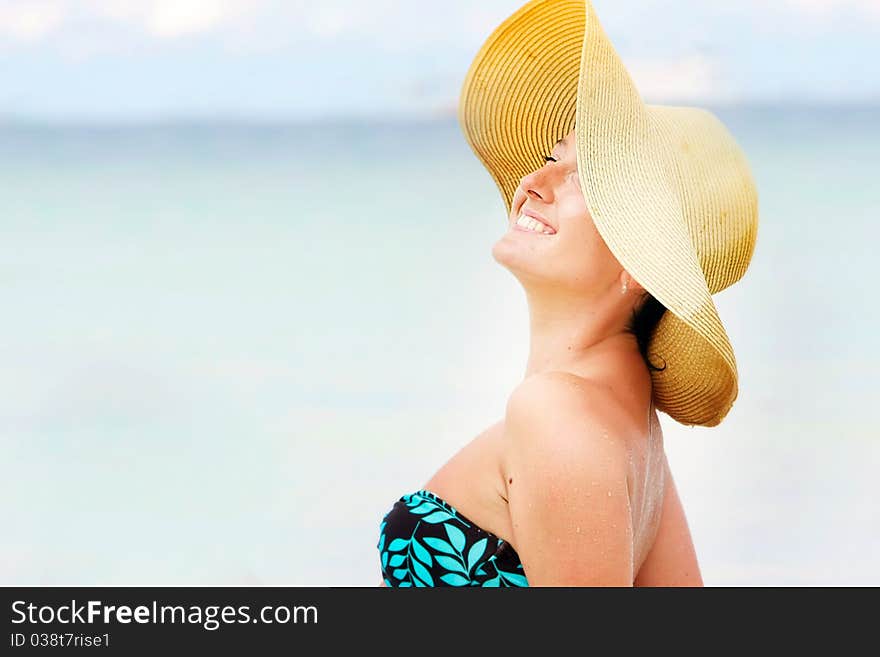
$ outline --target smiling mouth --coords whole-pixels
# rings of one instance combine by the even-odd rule
[[[557,231],[537,220],[525,215],[521,214],[513,224],[513,228],[526,232],[542,235],[555,235]]]

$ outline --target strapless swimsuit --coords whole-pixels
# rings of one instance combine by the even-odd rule
[[[527,587],[528,583],[518,556],[510,543],[479,527],[434,493],[424,489],[402,496],[385,515],[381,523],[378,545],[382,571],[385,584],[390,587],[476,586],[489,587]]]

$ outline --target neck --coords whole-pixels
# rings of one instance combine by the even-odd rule
[[[547,371],[581,371],[584,365],[598,356],[631,356],[638,353],[638,344],[635,336],[625,329],[633,309],[629,304],[620,304],[620,294],[610,290],[593,299],[572,295],[570,291],[557,289],[526,290],[530,317],[530,347],[525,376]]]

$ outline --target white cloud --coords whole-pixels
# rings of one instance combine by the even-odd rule
[[[139,27],[147,33],[161,39],[178,37],[212,31],[231,22],[242,15],[260,10],[262,3],[257,0],[88,0],[88,8],[93,14],[119,22]]]
[[[846,14],[859,18],[880,21],[880,0],[751,0],[751,10],[757,18],[772,5],[804,17],[813,24]]]
[[[716,60],[701,54],[694,54],[671,60],[643,59],[626,59],[624,63],[641,95],[645,98],[646,102],[724,100],[733,100],[737,91],[725,79]]]
[[[138,27],[148,34],[161,39],[178,37],[238,27],[241,18],[246,16],[259,18],[265,22],[289,26],[291,31],[303,31],[321,38],[334,38],[346,33],[367,31],[376,26],[389,8],[389,0],[374,0],[373,4],[357,3],[346,0],[326,0],[318,4],[305,0],[212,0],[84,0],[92,14]]]
[[[357,11],[347,10],[338,6],[318,5],[310,12],[305,15],[304,25],[315,35],[322,38],[328,38],[337,36],[346,32],[351,31],[358,26],[361,17],[357,15]]]
[[[468,0],[448,0],[442,4],[403,0],[372,0],[368,3],[354,0],[156,0],[0,0],[0,36],[5,31],[34,40],[44,39],[53,30],[62,29],[62,41],[80,41],[81,27],[93,28],[97,23],[103,39],[112,39],[115,33],[121,34],[123,42],[131,38],[132,31],[160,41],[222,31],[236,42],[248,42],[259,51],[267,40],[287,43],[304,37],[324,41],[355,37],[373,45],[380,51],[404,53],[419,48],[481,40],[519,6],[516,0],[485,0],[477,7]]]
[[[159,37],[172,38],[187,34],[209,31],[234,17],[243,7],[235,3],[222,0],[161,0],[154,4],[148,25],[151,32]]]
[[[0,38],[5,37],[17,42],[27,43],[37,41],[49,35],[59,27],[63,22],[65,10],[59,1],[42,1],[37,0],[17,1],[0,3]]]
[[[792,8],[811,14],[826,14],[833,13],[842,9],[852,9],[869,14],[877,15],[880,10],[880,3],[876,0],[783,0],[785,4]]]
[[[170,39],[213,31],[233,24],[243,16],[259,13],[269,0],[1,0],[0,5],[0,38],[6,37],[16,42],[36,42],[45,39],[63,28],[75,29],[75,23],[97,19],[134,28],[157,39]]]

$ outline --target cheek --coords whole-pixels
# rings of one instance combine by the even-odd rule
[[[580,277],[599,278],[605,278],[616,275],[618,270],[617,261],[596,228],[586,207],[582,206],[581,214],[564,225],[566,230],[560,245],[565,254],[565,260],[572,269],[578,271]]]
[[[559,211],[557,215],[560,227],[558,248],[560,257],[559,264],[570,273],[574,273],[581,280],[603,281],[616,276],[619,272],[619,264],[595,226],[591,215],[584,199],[576,172],[572,172],[568,177],[567,184],[557,196]]]
[[[564,198],[560,204],[558,217],[559,221],[560,233],[568,245],[590,253],[597,251],[604,243],[596,228],[579,188],[570,185]]]

